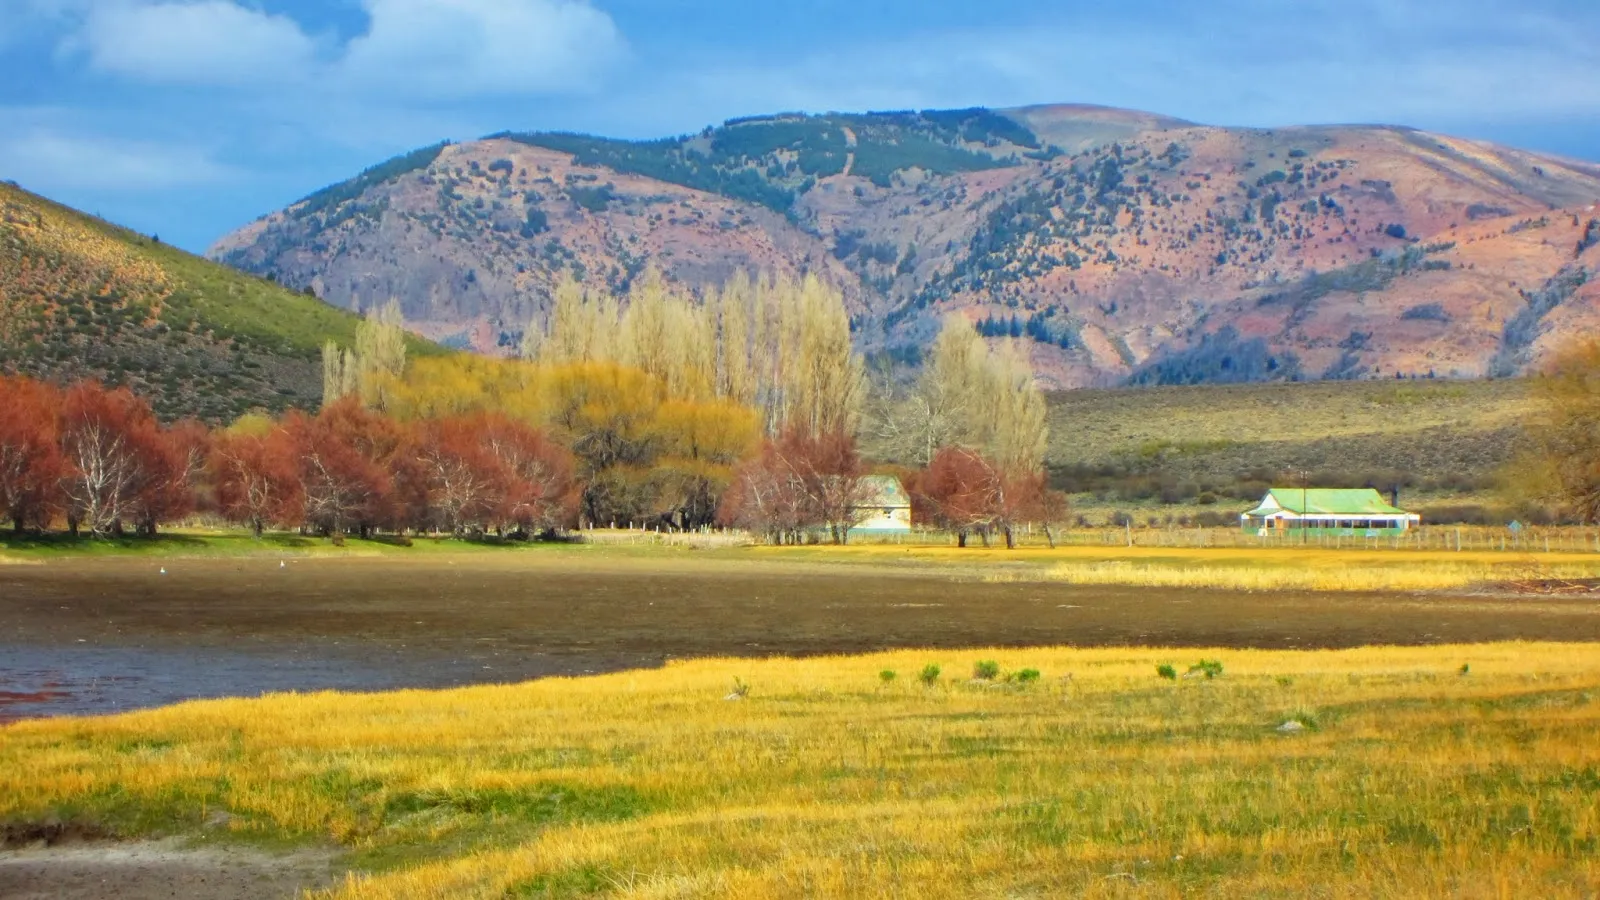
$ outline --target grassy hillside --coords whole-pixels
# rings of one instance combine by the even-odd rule
[[[1236,512],[1237,501],[1258,500],[1270,482],[1298,481],[1297,472],[1305,472],[1312,485],[1399,487],[1407,500],[1435,504],[1480,503],[1493,488],[1498,471],[1508,460],[1532,408],[1525,382],[1518,380],[1478,381],[1421,380],[1168,387],[1065,392],[1051,395],[1052,442],[1048,456],[1055,484],[1075,494],[1077,507],[1215,506]]]
[[[1600,764],[1594,645],[1509,643],[1317,651],[1097,649],[907,651],[850,657],[676,661],[662,670],[433,692],[287,694],[195,703],[110,717],[30,721],[0,727],[0,819],[24,835],[34,823],[56,822],[127,836],[172,834],[343,846],[350,866],[367,871],[318,896],[334,898],[679,897],[1292,897],[1316,884],[1320,896],[1590,897],[1600,875],[1594,795]]]
[[[256,407],[277,411],[290,406],[317,406],[321,395],[320,347],[329,337],[346,345],[353,340],[357,318],[317,300],[211,262],[39,197],[11,184],[0,184],[0,369],[56,379],[96,377],[110,384],[127,385],[148,398],[163,416],[225,420]],[[433,346],[417,340],[412,350],[429,353]]]

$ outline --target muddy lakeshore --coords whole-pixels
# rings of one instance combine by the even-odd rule
[[[502,682],[655,666],[670,658],[852,653],[906,647],[1149,645],[1302,649],[1381,644],[1422,644],[1509,640],[1600,640],[1600,602],[1590,598],[1394,594],[1252,593],[963,580],[961,571],[927,566],[819,562],[687,553],[632,556],[575,548],[397,558],[55,560],[42,565],[0,567],[0,719],[42,715],[102,713],[206,697],[331,689],[360,691]]]

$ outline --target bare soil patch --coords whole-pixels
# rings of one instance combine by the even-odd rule
[[[0,896],[13,900],[153,900],[180,897],[209,898],[213,900],[273,900],[298,896],[302,890],[326,887],[343,876],[343,869],[335,863],[335,853],[323,850],[302,850],[280,855],[239,848],[193,848],[172,840],[118,843],[68,841],[51,844],[42,841],[24,848],[0,851]]]

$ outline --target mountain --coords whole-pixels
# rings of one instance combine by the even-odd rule
[[[354,309],[397,297],[418,329],[435,338],[485,351],[513,346],[564,270],[623,289],[649,264],[686,285],[715,284],[736,269],[819,272],[847,289],[862,347],[914,358],[947,312],[961,312],[989,337],[1025,341],[1045,382],[1056,386],[1514,373],[1540,358],[1560,336],[1600,323],[1600,166],[1388,125],[1224,129],[1136,111],[1061,105],[1012,109],[757,116],[668,140],[633,142],[561,133],[510,133],[418,150],[320,192],[218,241],[211,257]]]
[[[66,381],[89,376],[137,390],[166,418],[189,416],[222,422],[255,408],[277,411],[289,406],[317,407],[322,393],[320,347],[329,337],[350,346],[358,318],[307,296],[187,253],[34,195],[11,183],[0,183],[0,370]],[[418,340],[412,352],[438,352]]]

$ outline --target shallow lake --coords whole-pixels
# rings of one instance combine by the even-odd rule
[[[689,553],[632,557],[579,548],[394,558],[167,560],[54,560],[44,565],[0,567],[0,718],[112,712],[200,698],[288,691],[432,688],[656,666],[673,657],[853,654],[886,648],[1081,645],[1306,648],[1510,640],[1600,641],[1600,604],[1593,599],[1393,594],[1252,593],[957,580],[961,574],[925,566],[798,561]]]

